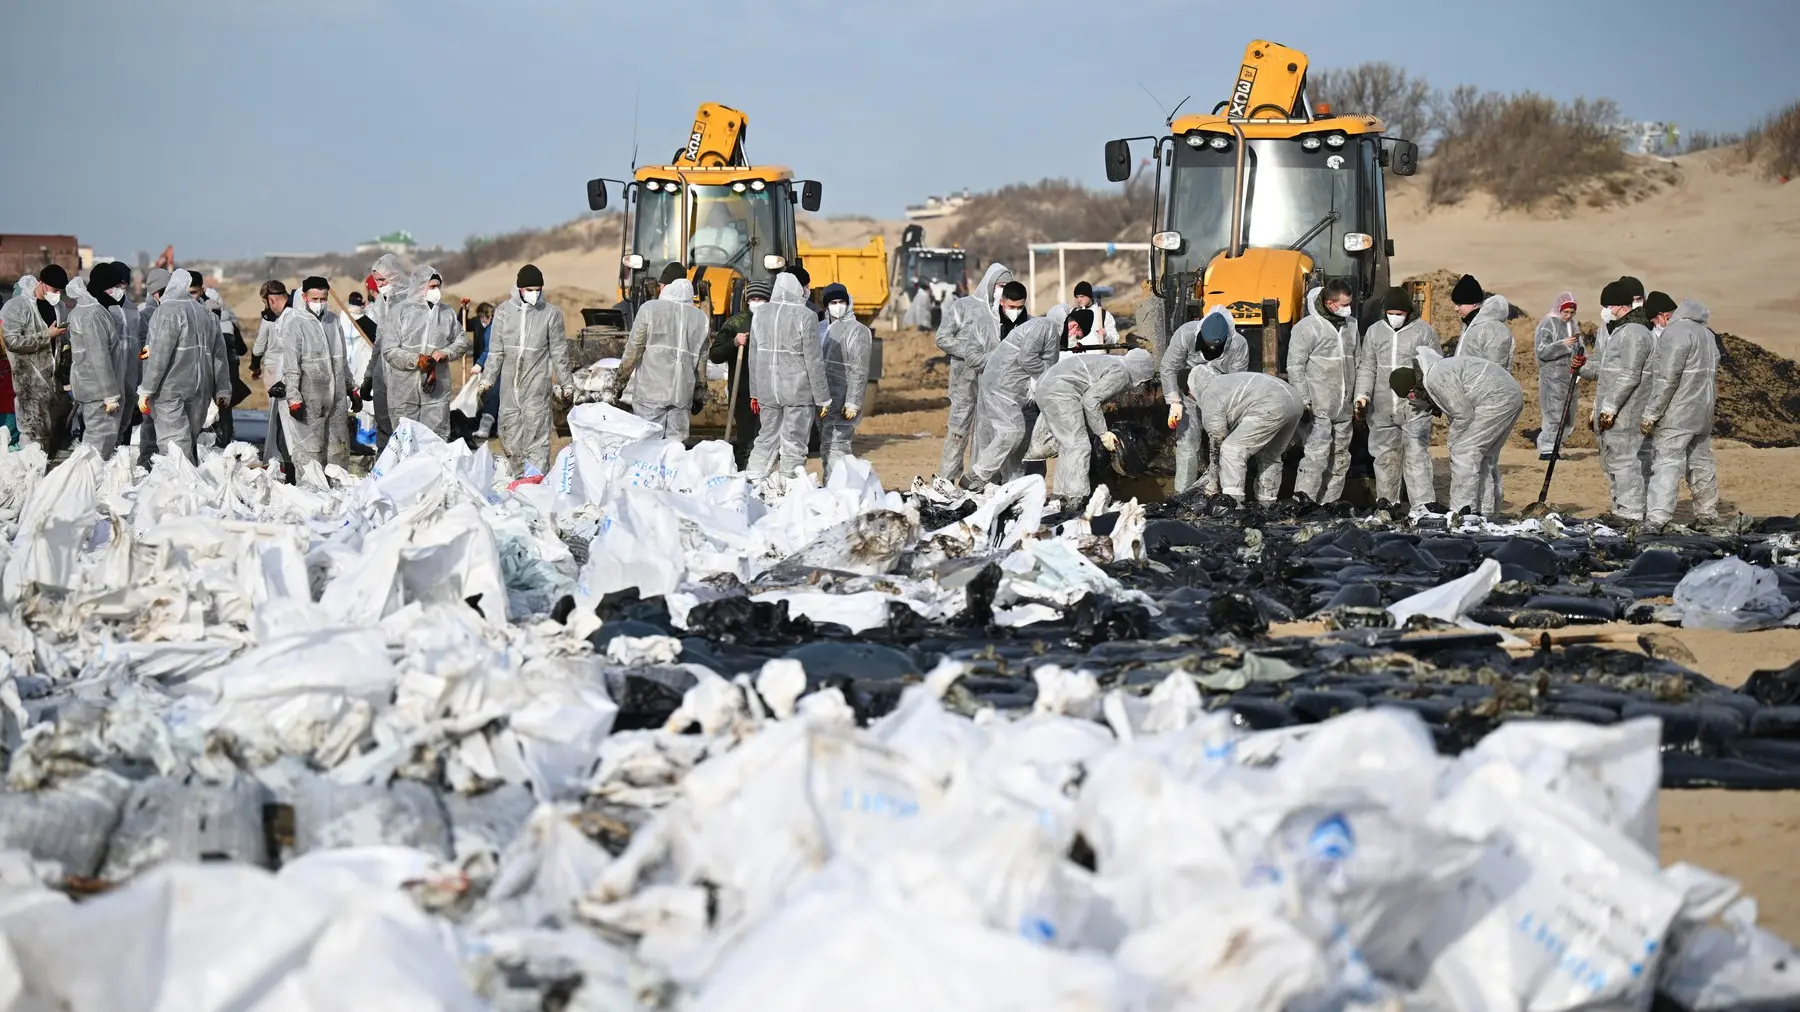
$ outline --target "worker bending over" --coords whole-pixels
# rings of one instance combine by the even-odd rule
[[[1037,382],[1034,399],[1057,441],[1057,461],[1051,493],[1063,499],[1065,507],[1083,504],[1091,491],[1090,480],[1091,437],[1097,437],[1107,451],[1117,450],[1118,440],[1107,424],[1103,406],[1131,388],[1151,382],[1156,378],[1151,354],[1143,349],[1134,349],[1121,356],[1095,353],[1069,356],[1048,369]]]
[[[1288,378],[1301,397],[1309,417],[1301,424],[1305,450],[1294,490],[1319,503],[1334,502],[1342,497],[1349,463],[1358,342],[1358,326],[1351,314],[1351,292],[1346,282],[1336,279],[1307,293],[1307,314],[1292,330],[1287,361]]]
[[[1443,413],[1449,421],[1448,443],[1451,473],[1449,505],[1453,513],[1469,509],[1487,516],[1499,511],[1504,500],[1499,467],[1500,453],[1523,407],[1522,389],[1510,373],[1493,362],[1474,356],[1443,357],[1435,350],[1422,348],[1416,352],[1417,365],[1394,370],[1390,376],[1390,390],[1431,410]]]
[[[1402,287],[1389,288],[1382,318],[1371,326],[1358,359],[1355,409],[1365,417],[1368,428],[1368,449],[1374,464],[1377,499],[1393,504],[1401,502],[1402,490],[1413,507],[1435,501],[1434,468],[1430,452],[1431,412],[1393,391],[1389,380],[1395,370],[1415,366],[1419,349],[1441,352],[1440,338],[1430,324],[1417,316],[1411,298]]]
[[[1034,318],[1014,327],[988,358],[980,379],[979,414],[985,427],[985,438],[969,473],[960,480],[965,489],[976,490],[991,482],[1008,482],[1023,474],[1023,455],[1038,412],[1031,396],[1040,377],[1057,362],[1065,342],[1075,342],[1086,336],[1092,323],[1092,311],[1078,310],[1066,313],[1061,332],[1051,318]]]
[[[1282,457],[1295,440],[1303,417],[1303,400],[1290,384],[1266,373],[1240,372],[1220,374],[1203,364],[1189,371],[1188,390],[1211,443],[1208,481],[1239,502],[1248,502],[1248,468],[1253,462],[1257,472],[1254,501],[1271,502],[1277,498],[1282,482]]]
[[[1686,478],[1692,497],[1696,523],[1716,523],[1719,518],[1719,492],[1711,439],[1715,414],[1718,350],[1714,334],[1707,326],[1710,310],[1699,301],[1684,300],[1676,310],[1659,312],[1651,321],[1661,328],[1649,367],[1649,390],[1639,431],[1652,440],[1651,470],[1647,491],[1646,521],[1665,525],[1673,520],[1679,483]],[[1646,309],[1661,309],[1673,300],[1660,292],[1652,292],[1645,301]]]
[[[1229,312],[1222,306],[1216,306],[1199,320],[1186,322],[1171,337],[1160,364],[1162,387],[1169,410],[1169,424],[1176,434],[1174,493],[1184,492],[1201,478],[1203,431],[1196,404],[1186,382],[1193,369],[1206,368],[1219,375],[1243,372],[1248,369],[1249,355],[1248,342],[1237,332]],[[1209,481],[1206,492],[1218,491]]]
[[[820,424],[820,451],[822,471],[828,480],[833,468],[853,454],[852,440],[857,427],[867,386],[873,336],[869,328],[856,319],[852,300],[845,285],[835,283],[826,287],[823,294],[828,321],[822,352],[831,401]]]

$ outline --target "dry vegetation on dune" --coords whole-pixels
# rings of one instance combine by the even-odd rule
[[[1029,243],[1065,241],[1116,241],[1145,242],[1150,223],[1153,178],[1145,171],[1123,185],[1097,191],[1067,180],[1047,179],[1031,184],[1013,184],[972,197],[960,210],[944,241],[957,243],[970,251],[971,263],[985,263],[996,259],[1010,263]],[[1103,253],[1069,253],[1068,261],[1071,271],[1086,268],[1104,258]],[[1094,154],[1097,162],[1100,151],[1096,143]]]
[[[1764,123],[1747,133],[1743,141],[1743,149],[1746,157],[1768,175],[1786,181],[1800,174],[1800,101],[1796,101],[1770,116]]]

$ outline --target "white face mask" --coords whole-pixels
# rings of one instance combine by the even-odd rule
[[[1633,309],[1639,308],[1643,305],[1645,300],[1641,298],[1634,298],[1632,306]]]
[[[385,283],[378,285],[377,291],[378,295],[385,297],[391,293],[392,289],[392,284]]]
[[[1350,316],[1351,312],[1351,308],[1348,304],[1343,306],[1331,309],[1332,314],[1340,318],[1346,318]]]
[[[352,305],[347,307],[349,315],[354,319],[359,319],[363,317],[365,310],[360,306]]]
[[[1009,321],[1017,321],[1024,311],[1020,308],[1006,308],[1004,312]]]
[[[521,290],[520,294],[523,302],[527,305],[537,305],[542,292],[533,290]]]
[[[425,293],[424,297],[426,302],[433,305],[437,304],[441,301],[442,295],[441,289],[428,289]]]
[[[45,294],[43,301],[53,306],[58,304],[62,297],[62,293],[54,291],[50,291]]]
[[[1607,322],[1611,322],[1614,318],[1614,313],[1612,307],[1602,307],[1600,313],[1602,321]]]
[[[827,307],[827,311],[830,317],[834,319],[841,319],[849,314],[850,308],[849,303],[837,302],[832,302]]]
[[[120,301],[124,298],[125,292],[125,288],[121,286],[108,289],[106,292],[109,298],[116,302]]]
[[[766,300],[751,300],[747,302],[749,310],[753,312],[759,309],[766,304]]]
[[[326,302],[322,301],[307,301],[307,309],[316,317],[321,317],[326,308]]]
[[[1407,315],[1399,313],[1390,313],[1386,315],[1387,321],[1392,329],[1396,331],[1400,330],[1405,324],[1407,320]]]

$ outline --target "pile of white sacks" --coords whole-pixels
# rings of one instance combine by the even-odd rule
[[[1458,759],[1440,757],[1414,716],[1378,709],[1287,732],[1243,733],[1179,672],[1142,697],[1101,691],[1091,674],[1043,666],[1035,713],[950,712],[959,665],[942,664],[875,725],[860,729],[835,688],[809,694],[802,664],[783,659],[729,681],[703,668],[666,728],[615,733],[609,673],[680,662],[674,638],[615,639],[602,657],[587,645],[592,609],[578,605],[565,626],[545,616],[564,593],[588,600],[626,586],[668,597],[672,615],[788,559],[869,576],[868,587],[770,589],[797,612],[852,625],[898,600],[929,618],[956,614],[961,591],[935,583],[919,559],[989,553],[1004,560],[998,614],[1024,624],[1086,593],[1119,593],[1090,556],[1130,557],[1142,512],[1127,502],[1101,547],[1076,522],[1046,535],[1042,482],[1016,482],[949,529],[922,532],[908,497],[885,493],[862,465],[759,499],[717,443],[683,451],[600,404],[576,409],[576,441],[542,484],[510,486],[487,455],[403,430],[367,479],[332,472],[284,487],[234,453],[161,460],[146,479],[83,452],[47,475],[35,447],[0,456],[0,518],[17,528],[4,562],[0,684],[0,1010],[609,1009],[1642,1009],[1656,991],[1689,1008],[1794,1007],[1800,970],[1728,879],[1656,860],[1657,724],[1513,723]],[[587,539],[588,562],[578,567],[560,534]]]

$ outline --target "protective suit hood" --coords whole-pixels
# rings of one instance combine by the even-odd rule
[[[374,275],[379,283],[384,282],[397,285],[406,275],[406,271],[398,257],[391,253],[386,253],[377,259],[370,269],[370,273]]]
[[[659,299],[681,303],[692,303],[694,296],[694,289],[691,281],[686,278],[681,278],[664,285],[659,295]]]
[[[1577,302],[1572,292],[1565,291],[1558,293],[1549,308],[1547,315],[1556,316],[1560,314],[1561,306],[1565,304]]]
[[[997,262],[989,265],[983,276],[980,289],[981,297],[991,308],[997,308],[998,301],[993,289],[1014,280],[1012,272],[1002,264]]]
[[[1123,357],[1123,363],[1134,385],[1142,385],[1154,377],[1154,364],[1152,356],[1146,349],[1136,348],[1128,352]]]
[[[1682,302],[1671,318],[1672,322],[1676,320],[1687,320],[1704,326],[1709,323],[1710,312],[1707,306],[1699,301],[1690,299]]]
[[[772,292],[771,301],[775,302],[804,305],[806,301],[806,291],[795,276],[787,273],[777,275]]]
[[[192,282],[192,274],[183,268],[173,271],[165,288],[162,300],[164,304],[174,301],[192,301],[189,290]]]
[[[1323,286],[1311,288],[1307,293],[1304,300],[1308,315],[1320,317],[1329,321],[1331,317],[1324,313],[1320,305],[1323,290]]]
[[[425,264],[415,268],[406,282],[404,300],[417,305],[426,305],[424,295],[426,287],[433,275],[439,273],[432,265]]]
[[[97,298],[88,289],[84,279],[78,277],[71,279],[65,287],[64,292],[77,307],[92,305],[99,305]]]
[[[1421,385],[1430,374],[1445,359],[1441,353],[1428,347],[1421,347],[1414,351]]]
[[[1492,295],[1485,299],[1470,325],[1484,321],[1497,322],[1504,324],[1510,314],[1510,304],[1502,295]]]

